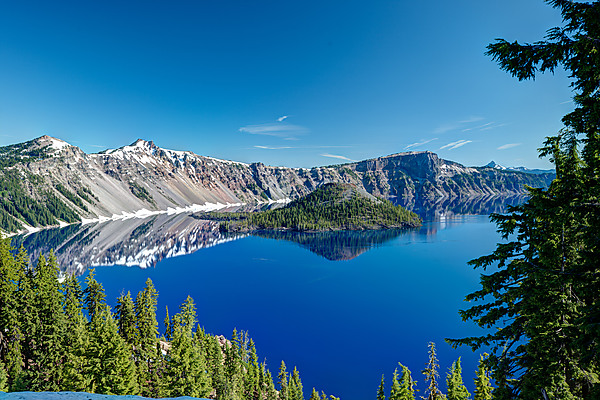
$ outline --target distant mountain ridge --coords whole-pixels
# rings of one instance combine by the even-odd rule
[[[326,183],[349,183],[371,194],[408,205],[424,199],[455,198],[477,196],[516,195],[526,193],[525,186],[547,187],[554,177],[551,173],[533,175],[520,172],[481,167],[466,167],[458,163],[441,159],[432,152],[406,152],[352,163],[307,169],[265,166],[262,162],[249,164],[197,155],[191,152],[162,149],[152,142],[140,139],[128,146],[93,154],[87,154],[77,147],[50,136],[44,136],[30,141],[0,148],[0,228],[6,232],[21,231],[26,228],[57,225],[63,222],[98,221],[191,211],[207,211],[226,206],[286,201],[304,196]]]
[[[500,170],[521,172],[533,174],[544,174],[548,173],[551,174],[555,174],[555,170],[551,169],[530,169],[522,166],[516,167],[506,167],[496,163],[492,160],[487,164],[484,167],[492,168]]]

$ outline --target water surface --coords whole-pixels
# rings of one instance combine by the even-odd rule
[[[349,235],[357,254],[337,262],[319,252],[314,239],[309,246],[303,237],[273,238],[253,236],[243,237],[180,257],[163,259],[150,268],[115,266],[96,268],[96,277],[104,286],[111,303],[123,291],[137,292],[142,289],[147,276],[152,279],[159,293],[159,322],[164,318],[164,307],[168,306],[172,314],[189,293],[196,301],[200,323],[209,333],[230,335],[233,329],[247,330],[255,341],[261,359],[265,359],[274,376],[282,358],[290,370],[295,364],[299,369],[308,396],[313,386],[347,400],[374,398],[381,375],[385,372],[388,383],[398,362],[407,365],[423,390],[423,377],[420,373],[427,361],[427,342],[434,341],[438,347],[442,379],[450,365],[458,356],[462,356],[465,381],[471,390],[477,356],[467,349],[453,350],[442,340],[447,337],[459,337],[480,333],[472,323],[462,323],[456,311],[465,307],[464,296],[478,287],[479,273],[466,265],[467,260],[491,252],[500,238],[486,216],[464,216],[427,223],[419,230],[376,236],[370,245]],[[329,236],[324,239],[329,243],[334,239]]]

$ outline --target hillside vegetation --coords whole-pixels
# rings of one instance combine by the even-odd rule
[[[346,184],[330,183],[326,184],[304,197],[294,201],[282,208],[254,213],[212,213],[210,217],[214,219],[222,220],[222,229],[226,231],[241,231],[279,229],[287,229],[299,231],[354,230],[382,229],[415,227],[422,225],[418,215],[386,200],[378,199],[366,193],[361,193],[354,185]]]

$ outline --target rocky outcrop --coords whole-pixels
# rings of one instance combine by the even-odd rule
[[[323,184],[333,182],[350,183],[367,192],[409,206],[425,199],[458,198],[474,196],[517,195],[526,193],[526,186],[547,187],[553,178],[553,174],[531,174],[487,168],[470,168],[454,162],[441,159],[432,152],[407,152],[346,164],[308,169],[265,166],[261,163],[248,164],[197,155],[191,152],[162,149],[150,141],[139,140],[128,146],[95,154],[86,154],[78,148],[56,138],[45,136],[18,146],[19,154],[34,154],[35,156],[22,156],[15,162],[15,147],[0,148],[0,159],[11,153],[11,160],[0,172],[19,177],[21,191],[30,198],[48,206],[48,193],[52,194],[84,220],[127,218],[130,213],[173,213],[193,206],[256,204],[298,198],[304,196]],[[11,209],[4,212],[21,221],[25,221],[18,211]]]

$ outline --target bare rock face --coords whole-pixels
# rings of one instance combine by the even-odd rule
[[[525,187],[547,187],[553,178],[553,174],[532,174],[488,168],[470,168],[454,162],[444,160],[430,152],[408,152],[357,162],[327,167],[318,167],[310,169],[273,167],[258,163],[248,164],[197,155],[191,152],[162,149],[150,141],[138,140],[128,146],[95,154],[86,154],[78,148],[56,138],[43,136],[31,142],[0,148],[0,158],[10,156],[13,162],[6,163],[0,174],[19,173],[21,188],[27,196],[43,204],[45,200],[44,193],[51,193],[84,219],[103,219],[146,210],[150,212],[167,212],[184,209],[193,205],[220,204],[224,205],[255,204],[302,197],[324,184],[334,182],[349,183],[373,195],[406,204],[435,199],[490,195],[517,195],[526,193]],[[25,156],[15,159],[16,147]],[[20,215],[11,215],[20,221]]]

